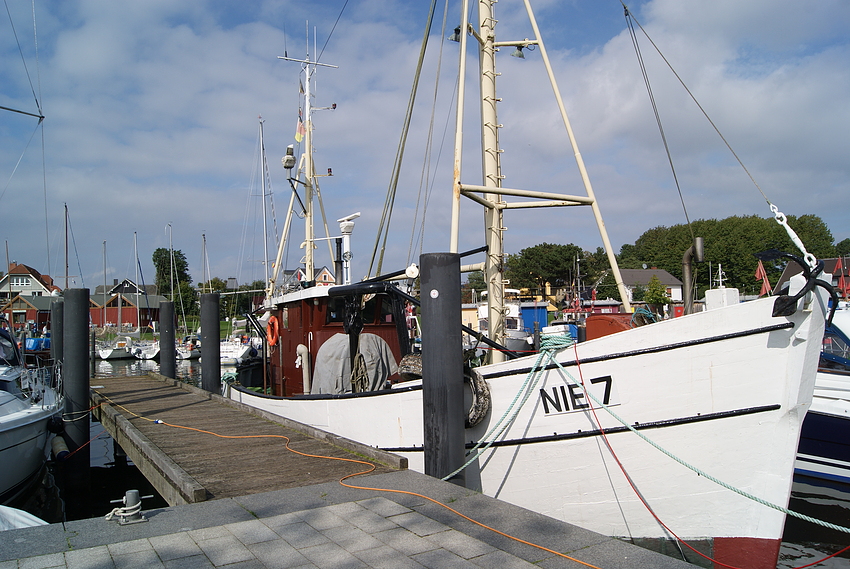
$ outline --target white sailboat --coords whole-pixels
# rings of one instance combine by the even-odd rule
[[[827,305],[817,280],[818,266],[807,266],[786,296],[740,303],[734,288],[710,295],[707,311],[551,349],[552,359],[535,374],[536,356],[494,362],[474,370],[489,392],[490,410],[471,418],[464,437],[470,452],[465,474],[467,487],[535,511],[605,534],[655,546],[675,536],[685,542],[705,542],[701,548],[723,564],[762,568],[775,567],[783,530],[801,424],[811,401]],[[372,281],[345,286],[307,287],[291,292],[277,289],[273,275],[268,292],[270,375],[262,386],[272,397],[231,385],[225,394],[235,400],[351,439],[407,456],[411,469],[424,469],[422,380],[401,381],[385,387],[411,346],[404,310],[404,298],[393,284]],[[467,183],[462,166],[466,58],[460,59],[451,252],[456,252],[461,195],[485,207],[488,254],[483,269],[488,284],[490,333],[494,339],[504,339],[502,213],[512,207],[589,205],[595,217],[623,299],[627,299],[608,238],[530,4],[525,3],[535,38],[496,42],[493,0],[480,0],[478,25],[469,25],[467,1],[463,2],[460,53],[466,53],[467,38],[474,37],[479,46],[484,177],[477,183]],[[536,45],[546,67],[587,195],[578,196],[501,187],[494,59],[499,47]],[[310,112],[305,113],[304,208],[311,212],[314,177]],[[348,363],[352,348],[364,355],[367,387],[361,388]],[[305,60],[308,112],[310,77],[318,63]],[[306,233],[306,250],[311,256],[314,240],[311,226]],[[537,204],[505,201],[509,196],[538,200]],[[323,391],[329,376],[339,391]],[[775,505],[778,509],[754,502],[753,498]]]
[[[43,466],[50,452],[50,443],[57,426],[51,422],[60,422],[64,399],[59,378],[54,376],[51,368],[30,369],[26,367],[8,322],[3,317],[0,321],[0,464],[0,503],[12,499],[26,487],[27,483]]]

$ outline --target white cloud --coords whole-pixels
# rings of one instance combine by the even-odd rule
[[[32,145],[0,204],[17,215],[2,226],[14,258],[55,275],[60,272],[61,203],[69,203],[83,274],[90,289],[102,280],[101,242],[109,241],[111,275],[126,271],[119,249],[129,249],[136,230],[147,280],[154,280],[148,260],[154,248],[168,246],[165,224],[174,226],[174,246],[184,251],[196,278],[202,278],[201,233],[205,233],[211,275],[245,282],[262,277],[259,242],[250,235],[256,220],[245,218],[260,114],[266,119],[266,144],[279,228],[291,193],[278,162],[295,131],[299,64],[278,60],[276,56],[304,57],[305,20],[318,31],[322,60],[340,67],[318,71],[315,105],[339,107],[316,115],[317,169],[333,168],[334,176],[321,181],[332,232],[337,218],[357,210],[355,275],[364,272],[389,180],[428,6],[396,0],[352,0],[336,25],[340,4],[269,1],[238,8],[214,2],[185,4],[164,1],[143,3],[51,2],[39,9],[39,58],[44,109],[51,268],[46,267],[44,206],[38,139]],[[814,213],[825,219],[837,240],[850,237],[848,212],[835,204],[847,197],[850,75],[846,34],[850,8],[838,0],[815,3],[656,0],[636,5],[634,11],[774,202],[788,214]],[[534,2],[553,66],[614,245],[632,243],[646,228],[683,222],[684,218],[621,13],[616,5]],[[537,50],[522,61],[505,56],[498,59],[502,156],[506,186],[582,192]],[[643,37],[642,46],[691,219],[767,212],[764,202]],[[430,45],[401,180],[385,271],[405,265],[420,181],[438,45]],[[434,139],[444,143],[430,203],[424,251],[447,250],[451,162],[454,116],[447,103],[452,94],[458,47],[444,44],[440,99],[434,119]],[[508,253],[541,242],[573,242],[592,250],[601,243],[588,210],[560,210],[506,213]],[[0,105],[31,108],[32,97],[9,34],[0,34]],[[34,125],[19,116],[0,115],[0,181],[4,185]],[[464,200],[461,249],[481,246],[482,215],[479,206]],[[504,0],[498,6],[499,30],[512,40],[531,36],[529,25],[510,22],[524,10]],[[480,174],[476,135],[469,124],[464,163],[465,180],[475,184]],[[26,29],[28,3],[11,8],[21,37]],[[446,22],[451,31],[458,19],[453,6]],[[442,15],[439,10],[431,34],[438,38]],[[475,119],[478,108],[469,102],[466,118]],[[289,259],[300,257],[297,236]],[[304,232],[296,219],[293,236]]]

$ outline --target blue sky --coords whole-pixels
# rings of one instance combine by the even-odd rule
[[[403,119],[428,3],[402,0],[350,0],[340,15],[344,1],[187,2],[34,1],[39,56],[36,60],[31,0],[6,0],[26,64],[25,69],[6,13],[0,20],[0,105],[37,113],[32,90],[39,94],[45,118],[43,134],[31,117],[0,111],[0,235],[12,258],[64,281],[63,203],[68,205],[73,239],[70,249],[71,286],[94,288],[104,281],[103,241],[107,243],[106,279],[135,278],[133,235],[136,231],[145,282],[153,281],[152,251],[170,244],[184,252],[196,281],[210,275],[247,282],[263,278],[257,154],[258,116],[262,115],[278,233],[291,195],[280,160],[295,131],[300,67],[276,56],[304,57],[307,21],[326,62],[340,66],[318,72],[315,105],[338,105],[314,117],[317,170],[332,168],[335,176],[321,179],[324,206],[334,236],[337,218],[360,210],[354,234],[354,275],[366,274]],[[850,237],[850,104],[850,5],[843,1],[748,0],[652,0],[628,4],[744,162],[769,199],[788,215],[817,214],[826,221],[836,241]],[[614,0],[546,0],[532,2],[615,250],[634,241],[648,228],[685,222],[626,27],[621,4]],[[691,220],[770,213],[764,200],[645,41],[642,48]],[[421,244],[411,241],[421,181],[439,51],[443,54],[434,120],[436,148],[426,175],[431,190],[422,251],[447,251],[452,133],[444,129],[455,120],[451,104],[459,44],[431,42],[399,189],[384,271],[397,270],[416,258]],[[578,176],[536,51],[520,61],[502,50],[498,59],[503,172],[506,186],[579,193]],[[509,254],[542,242],[576,244],[591,250],[602,245],[588,208],[507,212],[506,250]],[[531,37],[520,1],[503,0],[497,4],[498,40]],[[483,245],[481,210],[465,200],[460,249]],[[463,178],[469,184],[481,183],[476,136],[470,123]],[[432,35],[440,40],[444,1],[439,0]],[[459,2],[449,2],[447,28],[459,23]],[[296,247],[304,226],[297,218],[292,226]],[[294,268],[301,253],[292,247],[286,268]],[[331,264],[325,249],[319,249],[318,264]],[[474,103],[467,103],[467,117],[476,115]]]

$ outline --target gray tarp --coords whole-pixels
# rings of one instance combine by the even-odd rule
[[[346,334],[338,333],[330,338],[319,348],[314,366],[311,394],[339,394],[352,392],[349,338]],[[383,388],[388,377],[398,371],[397,364],[387,342],[375,334],[361,333],[359,339],[359,353],[363,355],[366,365],[369,385],[366,389],[370,391]]]

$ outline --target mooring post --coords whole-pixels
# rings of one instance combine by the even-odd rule
[[[50,328],[50,349],[51,357],[54,362],[61,362],[63,358],[64,310],[64,300],[60,298],[51,302]]]
[[[159,312],[160,336],[160,372],[163,376],[176,379],[176,357],[174,301],[165,301],[160,303]]]
[[[201,359],[202,383],[201,388],[210,392],[220,393],[221,387],[220,335],[219,303],[220,293],[201,294],[200,305],[201,345],[202,354]]]
[[[429,253],[420,256],[420,277],[422,328],[422,355],[424,440],[425,474],[441,479],[459,468],[464,461],[463,359],[461,328],[461,302],[460,257],[457,253]],[[465,486],[465,473],[461,472],[448,479],[453,483]]]
[[[69,505],[73,511],[87,512],[90,510],[90,505],[85,503],[84,496],[88,496],[90,461],[90,448],[88,444],[90,437],[90,423],[88,411],[90,407],[89,361],[89,289],[65,289],[64,295],[63,350],[62,368],[65,399],[65,433],[76,453],[69,458],[68,495],[67,501],[77,501],[79,496],[79,503]]]

